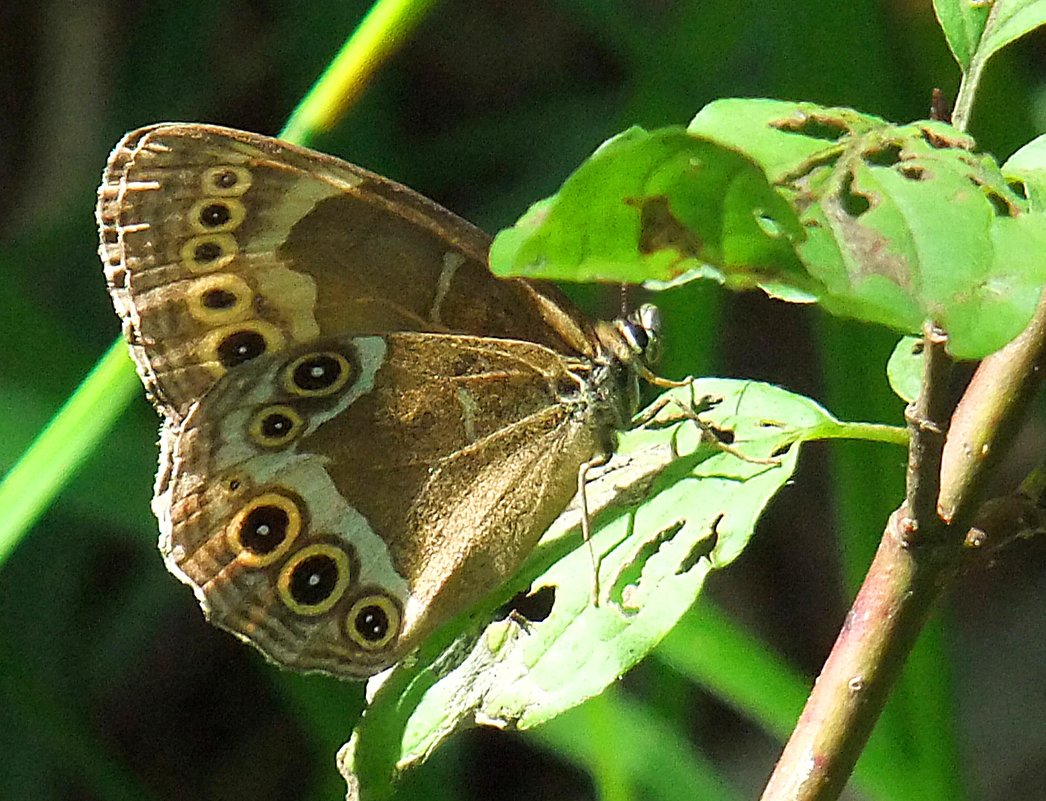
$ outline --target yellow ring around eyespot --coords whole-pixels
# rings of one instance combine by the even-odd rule
[[[284,345],[284,337],[276,327],[266,322],[258,320],[250,320],[217,328],[206,334],[196,349],[197,360],[218,377],[224,374],[228,369],[220,360],[217,350],[220,345],[226,338],[234,333],[252,331],[261,335],[265,342],[265,352],[269,353],[279,350]]]
[[[230,197],[207,197],[196,202],[190,210],[188,220],[191,227],[196,232],[205,234],[226,232],[234,230],[242,223],[246,215],[245,208],[240,200]],[[224,222],[213,225],[205,224],[201,219],[201,213],[210,206],[222,206],[228,211],[229,217]]]
[[[351,640],[365,650],[373,651],[383,649],[398,635],[401,619],[401,615],[398,606],[386,596],[380,595],[368,595],[357,600],[352,606],[346,616],[345,621],[346,631]],[[388,630],[382,639],[371,641],[358,632],[354,625],[355,617],[367,606],[376,606],[384,612],[388,620],[389,626]]]
[[[201,176],[201,188],[203,192],[209,195],[224,197],[243,195],[251,185],[252,179],[251,173],[243,167],[228,165],[224,165],[206,169]],[[219,184],[218,179],[229,173],[236,175],[236,181],[230,187],[224,187]]]
[[[288,393],[302,397],[323,397],[335,394],[340,391],[353,376],[353,366],[344,355],[335,351],[317,351],[304,354],[293,360],[283,371],[283,385]],[[329,386],[314,390],[303,388],[294,383],[294,373],[300,365],[309,360],[318,357],[330,357],[337,361],[342,369],[339,377]]]
[[[226,528],[227,541],[231,549],[238,554],[237,559],[240,564],[253,568],[260,568],[271,564],[282,558],[290,549],[300,532],[302,525],[300,510],[292,500],[280,494],[269,492],[256,497],[240,510]],[[286,514],[288,519],[286,535],[277,547],[268,553],[262,554],[251,551],[241,542],[240,531],[249,514],[254,510],[266,506],[280,508]]]
[[[261,409],[252,419],[248,428],[248,432],[251,438],[255,443],[264,447],[280,447],[295,438],[299,435],[304,426],[303,420],[296,410],[289,406],[281,404],[276,404]],[[266,436],[262,428],[262,424],[266,418],[274,414],[282,414],[290,420],[291,424],[287,432],[277,437]]]
[[[223,273],[201,277],[190,284],[186,292],[186,303],[191,316],[207,324],[214,325],[232,322],[242,318],[251,308],[254,293],[245,281],[237,275]],[[233,305],[223,308],[215,308],[207,306],[204,301],[207,293],[216,291],[226,292],[234,297]]]
[[[301,548],[291,557],[280,571],[277,582],[277,588],[281,599],[285,605],[295,613],[305,616],[316,616],[329,611],[340,599],[350,584],[351,578],[351,564],[348,554],[342,549],[328,543],[318,543]],[[325,556],[333,560],[337,568],[338,576],[334,587],[327,597],[317,604],[302,604],[293,597],[290,590],[291,577],[295,568],[306,560],[315,556]]]
[[[239,245],[231,233],[214,233],[195,236],[188,239],[181,248],[180,253],[181,262],[190,272],[197,273],[213,272],[223,268],[229,264],[239,252]],[[202,246],[217,246],[220,251],[220,255],[210,261],[199,261],[197,255],[197,249]]]

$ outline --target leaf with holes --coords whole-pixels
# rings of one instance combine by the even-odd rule
[[[1046,278],[1046,217],[1010,186],[994,161],[973,151],[974,141],[942,123],[926,121],[899,126],[851,110],[766,100],[723,100],[710,104],[696,116],[688,130],[744,151],[758,163],[798,213],[807,237],[796,248],[811,276],[826,288],[818,300],[834,313],[880,323],[905,331],[918,331],[924,319],[932,318],[948,332],[950,353],[960,358],[980,358],[1000,348],[1020,332],[1029,321]]]
[[[797,460],[799,441],[840,425],[816,403],[771,385],[705,378],[694,385],[702,420],[748,458],[776,457],[771,464],[742,460],[703,440],[700,430],[671,404],[648,426],[625,435],[618,455],[587,488],[594,526],[593,545],[599,557],[599,605],[592,605],[593,569],[590,552],[579,539],[579,511],[569,508],[546,535],[512,587],[472,620],[489,620],[494,605],[520,589],[530,593],[528,604],[481,629],[478,622],[454,621],[427,643],[412,662],[402,664],[370,686],[371,702],[355,734],[338,758],[342,770],[358,798],[379,798],[389,793],[394,776],[425,759],[451,732],[473,723],[522,728],[537,725],[601,692],[654,648],[698,597],[709,573],[730,564],[744,549],[765,506],[791,476]],[[692,395],[679,389],[672,396],[689,409]],[[533,605],[544,606],[537,615],[527,609]]]

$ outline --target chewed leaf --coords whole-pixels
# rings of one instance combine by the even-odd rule
[[[669,404],[652,424],[625,435],[619,455],[587,487],[599,567],[599,604],[593,605],[593,568],[590,553],[580,538],[578,507],[568,508],[544,538],[515,583],[489,604],[487,614],[451,624],[420,650],[415,660],[396,667],[377,688],[353,738],[338,757],[351,789],[363,800],[387,795],[397,774],[424,760],[452,731],[475,723],[527,729],[597,695],[652,650],[696,600],[710,571],[729,565],[743,550],[764,507],[792,475],[803,435],[836,421],[814,402],[770,385],[710,378],[694,383],[694,398],[705,398],[701,420],[748,461],[710,444],[700,428]],[[477,620],[489,620],[493,604],[519,590],[538,596],[538,613],[525,609],[505,615],[481,630]],[[692,402],[688,390],[676,390],[673,396],[689,408]]]
[[[923,320],[932,318],[948,332],[950,353],[961,358],[979,358],[1001,347],[1023,329],[1029,320],[1046,276],[1046,218],[1007,182],[998,166],[989,157],[975,153],[973,140],[942,123],[926,121],[900,126],[850,110],[765,100],[724,100],[708,105],[693,121],[689,130],[743,150],[761,165],[798,212],[807,237],[797,248],[810,274],[826,288],[820,300],[832,312],[881,323],[903,331],[918,331]]]
[[[923,121],[901,126],[852,110],[778,101],[731,99],[714,102],[699,112],[685,133],[676,127],[649,132],[634,128],[607,142],[565,182],[559,193],[535,205],[515,226],[500,233],[490,253],[496,272],[537,278],[645,282],[653,288],[667,288],[682,280],[712,278],[735,290],[756,287],[789,302],[819,302],[833,313],[882,324],[910,334],[932,319],[948,333],[948,350],[958,358],[982,358],[1013,339],[1029,321],[1046,280],[1046,216],[1036,195],[1042,180],[1025,168],[1026,181],[1009,180],[991,158],[975,152],[973,140],[941,122]]]
[[[1015,152],[1002,166],[1002,172],[1012,189],[1019,195],[1027,199],[1032,210],[1039,213],[1046,212],[1046,135],[1040,135]]]

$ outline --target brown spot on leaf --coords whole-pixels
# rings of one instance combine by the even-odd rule
[[[791,117],[780,120],[771,121],[770,126],[783,132],[800,134],[808,137],[827,141],[836,142],[851,132],[843,120],[828,115],[814,114],[802,114],[796,117]]]
[[[644,254],[651,254],[663,249],[672,249],[684,257],[699,257],[703,246],[701,239],[676,218],[671,211],[668,199],[663,196],[656,196],[641,200],[627,200],[628,204],[640,207],[640,224],[639,251]]]
[[[931,129],[928,125],[920,128],[924,140],[932,147],[936,149],[941,149],[956,148],[965,150],[969,150],[971,145],[967,139],[956,136],[949,136],[938,130]]]
[[[891,167],[898,163],[901,159],[901,146],[895,143],[890,143],[868,150],[863,156],[863,160],[871,166]]]

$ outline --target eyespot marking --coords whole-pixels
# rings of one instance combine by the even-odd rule
[[[233,332],[218,344],[217,353],[220,362],[227,368],[238,365],[255,358],[265,352],[266,344],[264,336],[256,331],[247,329]]]
[[[251,174],[246,168],[237,166],[223,165],[207,169],[201,176],[201,188],[206,195],[223,196],[239,196],[245,193],[251,184]]]
[[[187,240],[182,247],[180,252],[181,262],[193,273],[212,272],[223,268],[231,262],[240,249],[233,235],[226,233],[196,235]]]
[[[189,221],[192,227],[200,233],[225,232],[236,229],[243,221],[245,217],[245,210],[243,204],[237,199],[230,197],[223,197],[219,198],[209,197],[199,201],[191,208]]]
[[[351,564],[348,554],[337,546],[326,543],[317,543],[303,548],[292,556],[281,570],[277,582],[278,592],[285,605],[295,613],[306,616],[315,616],[329,611],[343,595],[351,580]]]
[[[222,375],[228,369],[250,360],[267,352],[272,352],[281,348],[284,342],[283,335],[271,324],[258,320],[249,320],[220,327],[209,332],[202,341],[197,350],[200,362],[212,369],[216,375]]]
[[[253,292],[243,279],[234,274],[215,274],[200,278],[191,283],[186,295],[186,301],[190,314],[196,319],[209,325],[216,325],[233,322],[246,316],[253,299]]]
[[[238,560],[245,565],[254,568],[263,567],[275,562],[284,556],[291,547],[301,530],[302,524],[301,514],[296,503],[284,495],[270,492],[254,498],[236,514],[226,530],[229,545],[238,555]]]
[[[305,397],[322,397],[331,395],[341,390],[352,377],[354,372],[353,367],[345,356],[338,352],[327,351],[315,353],[307,353],[293,360],[284,371],[283,385],[290,394]]]
[[[401,615],[398,605],[385,595],[372,594],[361,597],[352,606],[346,616],[345,623],[347,634],[351,640],[365,650],[373,651],[385,648],[398,634],[401,621]]]
[[[279,404],[263,408],[253,418],[248,429],[251,439],[258,444],[265,447],[278,447],[286,444],[296,438],[303,431],[304,424],[300,415],[290,406]]]

